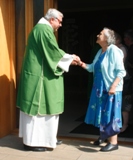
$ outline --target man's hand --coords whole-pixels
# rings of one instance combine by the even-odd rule
[[[71,64],[74,65],[78,65],[80,62],[80,57],[74,54],[73,56],[73,60]]]

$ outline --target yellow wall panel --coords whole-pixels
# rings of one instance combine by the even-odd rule
[[[15,104],[16,92],[15,88],[16,84],[15,67],[15,21],[14,4],[14,0],[0,0],[0,98],[1,96],[0,105],[0,137],[2,137],[10,133],[15,127],[15,112],[16,108]]]

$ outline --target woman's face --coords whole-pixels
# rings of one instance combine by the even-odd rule
[[[97,36],[97,37],[96,43],[100,44],[98,45],[107,44],[107,37],[105,35],[105,30],[102,30]]]

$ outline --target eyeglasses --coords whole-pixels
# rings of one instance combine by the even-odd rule
[[[62,24],[62,21],[57,18],[54,18],[58,20],[59,24]]]

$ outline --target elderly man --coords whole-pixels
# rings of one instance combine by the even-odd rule
[[[23,142],[25,150],[40,151],[53,150],[57,144],[57,135],[59,116],[64,110],[64,96],[63,75],[64,71],[67,72],[69,71],[69,67],[72,63],[72,65],[76,65],[79,61],[79,57],[75,55],[71,55],[66,53],[60,49],[58,45],[55,37],[54,32],[58,30],[62,25],[63,14],[55,9],[49,9],[45,16],[39,20],[39,21],[32,30],[29,35],[25,53],[23,62],[22,67],[19,86],[18,88],[17,105],[20,109],[20,117],[19,136],[23,138]]]

